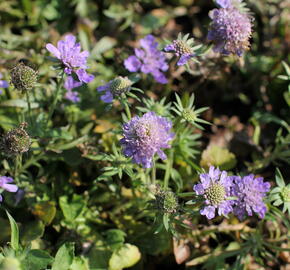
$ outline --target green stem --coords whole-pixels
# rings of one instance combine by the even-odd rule
[[[151,182],[154,186],[156,182],[156,171],[155,160],[153,159],[152,163],[151,178]]]
[[[17,184],[18,181],[19,169],[21,169],[22,165],[22,154],[19,154],[21,155],[17,155],[15,158],[14,171],[14,179]]]
[[[57,84],[57,87],[55,95],[51,106],[50,109],[48,116],[47,123],[48,124],[50,119],[51,119],[55,109],[57,102],[59,93],[62,86],[62,84],[64,77],[64,72],[62,72],[61,77]]]
[[[29,96],[28,91],[24,91],[26,92],[26,98],[28,106],[28,115],[29,121],[28,121],[31,126],[33,124],[31,110],[31,105]]]
[[[164,179],[164,189],[166,189],[168,187],[170,175],[171,175],[172,164],[173,158],[173,151],[171,148],[169,156],[166,162],[166,169]]]
[[[128,120],[132,120],[130,119],[132,118],[129,106],[127,102],[123,102],[124,106],[128,119]]]

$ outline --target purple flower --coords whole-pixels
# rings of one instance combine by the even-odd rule
[[[216,0],[216,3],[222,8],[228,8],[234,6],[239,5],[239,3],[243,0]]]
[[[17,192],[18,188],[16,185],[10,183],[14,182],[12,181],[14,180],[10,177],[2,176],[0,176],[0,189],[7,190],[5,191],[12,192]],[[0,201],[1,203],[3,199],[0,193]]]
[[[122,94],[127,92],[130,91],[131,87],[133,83],[126,77],[118,76],[118,77],[110,81],[104,85],[98,87],[97,90],[97,91],[102,92],[106,92],[101,96],[101,100],[105,102],[106,103],[110,103],[112,102],[114,97],[120,97]]]
[[[157,115],[153,112],[148,112],[141,117],[137,116],[133,117],[129,122],[123,125],[123,134],[124,138],[121,139],[120,142],[123,148],[123,152],[125,156],[132,157],[134,162],[141,165],[146,168],[152,167],[152,158],[156,152],[162,160],[167,158],[165,154],[160,148],[168,148],[172,147],[168,144],[174,137],[174,133],[170,132],[172,127],[172,123],[165,118]]]
[[[173,43],[166,46],[164,49],[167,52],[174,52],[177,57],[179,57],[177,64],[179,66],[186,64],[191,58],[195,56],[194,50],[193,49],[193,45],[194,41],[193,38],[189,39],[188,38],[189,34],[188,34],[183,37],[181,36],[183,35],[179,34],[177,39],[173,41]]]
[[[9,85],[7,81],[5,80],[0,80],[0,84],[0,88],[7,88]],[[0,79],[3,77],[2,73],[0,73]],[[1,89],[0,91],[0,95],[2,93]]]
[[[76,88],[82,85],[82,82],[75,81],[72,76],[68,76],[64,84],[64,88],[68,91],[65,94],[65,98],[75,103],[80,101],[79,95],[78,92],[72,91],[72,89]]]
[[[141,49],[135,48],[135,55],[129,56],[124,62],[125,68],[131,72],[136,72],[140,70],[146,74],[150,73],[154,78],[158,82],[164,84],[168,81],[165,76],[162,72],[166,71],[168,68],[168,64],[166,63],[166,59],[165,54],[158,49],[158,44],[155,40],[154,36],[148,35],[141,39],[140,42]]]
[[[80,101],[79,93],[71,90],[68,90],[65,94],[65,98],[68,100],[73,101],[71,102],[76,103]]]
[[[227,215],[233,211],[232,205],[233,201],[226,198],[231,196],[231,191],[232,181],[231,177],[229,177],[225,171],[221,171],[211,166],[208,173],[200,174],[200,179],[201,183],[195,185],[193,188],[197,195],[201,195],[204,199],[205,207],[200,211],[201,215],[205,215],[209,219],[215,218],[215,210],[218,209],[218,215]]]
[[[250,45],[249,40],[251,36],[252,30],[252,19],[247,13],[243,13],[237,8],[227,3],[230,1],[221,1],[221,0],[217,2],[223,7],[221,8],[212,10],[210,13],[210,17],[212,20],[208,34],[207,38],[215,44],[213,49],[215,52],[219,52],[226,55],[233,54],[240,56],[242,55],[244,51],[248,49]]]
[[[53,45],[49,43],[46,45],[46,49],[53,54],[56,58],[60,60],[64,66],[64,72],[69,75],[73,72],[77,75],[78,79],[82,82],[87,83],[93,80],[95,76],[90,75],[86,72],[87,66],[87,58],[90,52],[86,51],[81,52],[81,47],[80,43],[76,43],[76,37],[70,34],[65,37],[65,39],[57,42],[57,48]]]
[[[253,174],[244,177],[236,176],[233,177],[232,196],[238,197],[235,201],[234,210],[234,214],[241,220],[247,215],[252,216],[253,212],[257,213],[260,218],[264,218],[265,214],[267,210],[266,206],[263,201],[263,199],[266,195],[266,193],[270,191],[270,182],[263,182],[263,177],[254,178]]]

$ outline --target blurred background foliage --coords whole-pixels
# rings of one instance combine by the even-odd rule
[[[27,158],[21,177],[22,188],[26,191],[25,200],[15,203],[14,195],[7,195],[5,203],[12,209],[13,216],[20,225],[22,244],[32,243],[32,247],[46,250],[53,254],[65,242],[76,242],[75,252],[86,257],[76,259],[76,265],[83,265],[79,270],[92,269],[114,269],[115,260],[121,260],[115,250],[122,247],[122,252],[130,252],[129,258],[139,261],[132,269],[199,269],[201,265],[206,269],[289,269],[290,253],[282,248],[289,248],[289,220],[278,210],[261,223],[254,219],[240,223],[235,218],[228,221],[215,220],[209,223],[199,216],[187,221],[192,230],[184,230],[181,238],[177,239],[164,230],[154,235],[154,211],[147,211],[147,193],[137,189],[139,179],[130,183],[133,176],[129,164],[125,176],[121,177],[118,169],[122,164],[122,156],[114,146],[120,137],[115,128],[120,126],[120,108],[116,102],[110,109],[100,101],[96,87],[118,75],[127,76],[123,62],[132,52],[139,39],[150,32],[164,45],[164,39],[174,40],[179,32],[192,34],[197,43],[207,43],[206,37],[209,21],[208,12],[215,7],[214,1],[194,0],[145,0],[141,1],[79,0],[0,0],[0,71],[9,81],[9,70],[22,58],[28,59],[39,71],[39,84],[33,91],[34,109],[49,107],[55,83],[55,74],[44,45],[49,42],[54,44],[68,31],[78,36],[83,48],[90,51],[89,68],[97,77],[93,82],[80,88],[81,103],[77,105],[64,101],[54,116],[54,129],[48,134],[43,134],[35,127],[29,131],[34,139],[33,158]],[[178,191],[190,191],[197,180],[194,164],[206,168],[211,164],[227,170],[256,173],[263,176],[275,186],[275,166],[279,167],[287,184],[290,176],[289,93],[289,46],[290,42],[289,15],[290,9],[288,0],[248,0],[247,3],[255,18],[251,49],[242,59],[233,56],[223,57],[211,52],[190,65],[190,72],[172,62],[167,75],[170,83],[163,85],[153,82],[151,78],[143,76],[137,85],[153,101],[145,106],[167,117],[168,111],[164,104],[175,101],[175,93],[179,94],[184,105],[194,92],[197,109],[205,106],[211,108],[202,114],[203,118],[213,124],[193,133],[185,130],[175,158],[172,178]],[[11,88],[0,95],[0,123],[2,132],[9,130],[23,120],[22,95]],[[0,242],[5,244],[10,234],[8,221],[2,210],[0,219],[1,225]],[[144,103],[129,98],[134,115]],[[9,171],[9,162],[2,158],[2,171]],[[105,173],[101,169],[110,164],[114,169]],[[44,155],[38,148],[49,142]],[[36,123],[40,122],[43,116],[40,112]],[[193,151],[188,153],[189,145]],[[143,253],[140,260],[138,252]]]

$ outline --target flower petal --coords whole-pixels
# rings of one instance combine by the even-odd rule
[[[129,56],[124,62],[124,64],[125,68],[131,72],[136,72],[140,69],[141,65],[141,62],[140,61],[136,56],[132,55],[133,56]]]
[[[46,49],[50,52],[56,57],[59,59],[61,58],[61,54],[59,50],[53,45],[51,43],[47,43],[49,44],[46,44]]]

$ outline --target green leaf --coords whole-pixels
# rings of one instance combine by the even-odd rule
[[[34,215],[35,215],[47,225],[49,225],[53,220],[55,216],[56,212],[55,202],[51,201],[44,201],[35,204],[32,211]]]
[[[167,232],[169,229],[169,214],[164,214],[163,217],[163,223],[166,230]]]
[[[28,269],[29,270],[41,270],[47,268],[47,266],[53,262],[53,258],[45,251],[41,250],[39,250],[33,249],[35,250],[30,250],[25,260],[25,263]]]
[[[18,249],[19,251],[19,229],[17,224],[13,218],[9,213],[7,210],[6,213],[9,219],[11,230],[11,239],[10,243],[12,248],[17,251]]]
[[[75,194],[72,199],[73,200],[69,200],[67,196],[64,196],[60,197],[59,202],[60,206],[64,216],[67,221],[72,222],[80,215],[83,210],[85,206],[85,202],[84,202],[82,197],[78,195]]]
[[[113,48],[116,44],[116,39],[115,39],[111,37],[106,36],[102,38],[101,38],[94,48],[93,49],[91,53],[91,55],[96,55],[96,57],[100,57],[100,55]]]
[[[10,99],[12,100],[7,100],[0,103],[0,107],[15,107],[28,109],[28,106],[27,102],[21,99]],[[37,103],[32,102],[31,105],[30,103],[32,109],[40,107],[39,106],[39,104]]]
[[[203,151],[201,160],[200,165],[203,167],[207,168],[211,166],[219,167],[222,170],[229,170],[235,167],[236,163],[237,163],[236,158],[234,154],[228,151],[228,149],[223,148],[217,145],[209,145],[206,150]]]
[[[21,236],[21,241],[27,242],[29,243],[34,240],[39,238],[43,235],[45,227],[42,221],[34,221],[26,224],[25,225],[23,232],[23,233]]]
[[[276,173],[275,178],[276,182],[279,187],[285,187],[285,183],[282,175],[279,169],[277,167],[276,169]]]
[[[82,257],[75,257],[72,264],[70,268],[70,270],[90,270],[87,259],[86,259]]]
[[[121,247],[124,244],[126,233],[121,230],[116,229],[113,229],[106,231],[106,239],[109,246],[114,250]]]
[[[73,262],[74,258],[74,243],[65,243],[65,244],[61,246],[57,253],[55,257],[54,263],[52,265],[52,270],[69,270],[69,269]]]
[[[122,269],[130,267],[134,265],[140,260],[141,256],[141,254],[138,248],[138,247],[135,246],[127,243],[113,253],[109,261],[109,270],[122,270]]]

